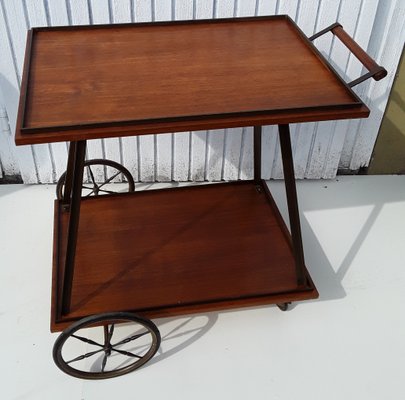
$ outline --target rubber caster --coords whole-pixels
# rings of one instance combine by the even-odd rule
[[[286,303],[281,303],[277,304],[277,307],[282,311],[287,311],[289,308],[289,304],[290,306],[291,302],[284,302]]]

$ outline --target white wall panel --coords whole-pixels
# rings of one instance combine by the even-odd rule
[[[119,138],[119,149],[121,153],[120,157],[121,161],[131,173],[135,180],[139,180],[138,165],[138,142],[136,137]],[[130,0],[112,0],[110,8],[111,6],[112,19],[114,23],[125,23],[134,22],[135,18],[135,14],[134,1]]]
[[[189,180],[190,172],[191,142],[191,132],[179,132],[172,136],[172,168],[171,179],[175,181],[185,181]],[[172,19],[179,20],[190,20],[195,19],[196,8],[195,10],[194,0],[172,0]]]
[[[242,142],[241,157],[239,163],[240,166],[239,171],[239,179],[245,180],[246,179],[253,179],[254,175],[253,166],[253,128],[249,127],[245,127],[243,130]],[[228,179],[226,176],[224,179]]]
[[[25,43],[26,21],[24,15],[21,15],[22,8],[20,4],[10,1],[0,0],[0,86],[11,129],[14,133],[18,106],[20,85],[21,81],[22,55],[24,51]],[[37,183],[38,179],[37,168],[34,156],[33,146],[26,146],[15,148],[13,145],[13,154],[16,158],[21,176],[25,183]]]
[[[13,141],[13,135],[11,131],[5,107],[0,103],[0,178],[7,177],[5,176],[15,177],[20,175],[20,170],[17,162],[17,158],[14,150]]]
[[[338,20],[356,41],[389,70],[389,77],[381,82],[367,82],[354,89],[365,100],[372,110],[371,118],[364,120],[337,121],[291,125],[295,167],[297,178],[333,178],[338,168],[357,169],[368,164],[400,56],[404,40],[405,1],[399,0],[142,0],[0,0],[0,85],[5,109],[10,121],[11,132],[15,130],[15,124],[27,29],[34,26],[137,22],[149,21],[233,17],[260,15],[289,14],[308,36]],[[251,128],[233,129],[145,136],[88,141],[87,158],[108,158],[124,164],[138,181],[250,179],[253,175],[253,137]],[[55,181],[65,169],[67,150],[66,143],[15,147],[10,136],[0,131],[0,174],[20,174],[25,182],[30,183]],[[336,38],[328,34],[316,41],[316,45],[348,82],[362,74],[363,67]],[[264,127],[262,141],[262,174],[264,178],[282,178],[282,168],[276,127]],[[110,172],[101,167],[95,173],[101,179]]]

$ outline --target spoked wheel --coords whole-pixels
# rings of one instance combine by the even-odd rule
[[[282,311],[287,311],[291,302],[284,302],[286,303],[281,303],[277,304],[277,307]]]
[[[153,322],[131,313],[123,312],[115,312],[96,315],[81,319],[62,332],[55,342],[53,350],[53,358],[57,366],[66,373],[72,376],[85,379],[103,379],[115,377],[134,371],[143,365],[153,357],[158,350],[161,340],[159,331]],[[94,328],[85,332],[86,328]]]
[[[114,194],[119,192],[111,190],[111,187],[104,187],[109,183],[110,183],[121,174],[123,175],[126,186],[125,191],[132,192],[135,190],[135,185],[134,180],[130,172],[125,167],[118,163],[110,160],[101,159],[85,160],[84,166],[88,173],[89,179],[89,183],[83,183],[82,188],[82,196],[95,196],[103,194]],[[96,166],[106,166],[113,170],[111,176],[100,183],[96,178],[92,168]],[[64,191],[66,176],[66,172],[61,175],[61,176],[57,183],[56,190],[57,199],[62,199]],[[123,191],[120,185],[120,191]]]

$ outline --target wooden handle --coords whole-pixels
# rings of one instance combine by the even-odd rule
[[[375,80],[378,81],[384,78],[387,74],[386,69],[379,65],[356,43],[347,33],[339,23],[335,23],[321,31],[309,38],[311,41],[317,38],[325,33],[330,31],[339,38],[344,45],[350,50],[367,69],[369,73],[349,83],[351,87],[356,85],[371,77]]]

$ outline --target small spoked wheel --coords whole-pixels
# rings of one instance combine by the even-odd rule
[[[287,311],[289,308],[289,304],[290,306],[291,302],[286,302],[284,303],[278,303],[277,306],[281,311]]]
[[[146,363],[154,356],[158,349],[161,341],[160,334],[155,324],[149,320],[127,312],[115,312],[91,316],[81,319],[62,332],[55,342],[53,350],[53,358],[57,366],[66,373],[77,378],[88,379],[103,379],[116,377],[134,371]]]
[[[135,185],[134,180],[130,172],[122,165],[114,161],[102,159],[95,159],[91,160],[86,160],[84,164],[85,171],[87,171],[89,182],[82,185],[82,197],[92,196],[96,196],[104,194],[114,194],[119,192],[115,191],[110,186],[105,186],[110,183],[120,175],[122,174],[123,178],[123,182],[127,185],[123,188],[120,184],[120,192],[126,191],[127,192],[133,192],[135,189]],[[61,175],[61,176],[57,183],[56,192],[57,199],[61,200],[63,198],[66,176],[66,172]],[[104,178],[104,173],[102,179],[94,172],[95,168],[108,167],[110,174],[110,178]]]

